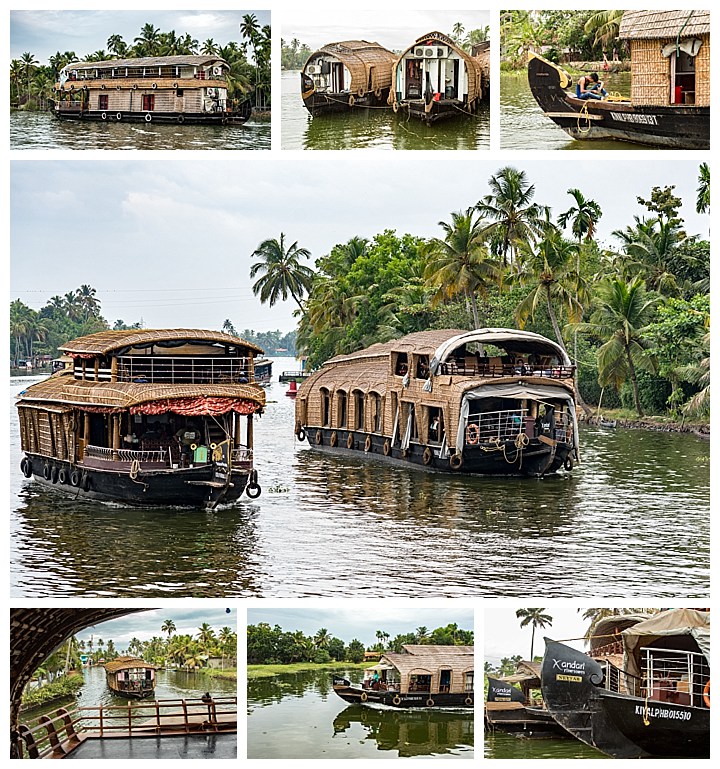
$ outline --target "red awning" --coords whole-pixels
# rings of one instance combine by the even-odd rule
[[[156,415],[171,412],[177,414],[189,416],[220,415],[232,411],[245,415],[255,413],[261,410],[261,405],[251,400],[240,398],[231,398],[211,396],[201,396],[192,398],[176,398],[139,404],[130,408],[130,414],[137,414]]]

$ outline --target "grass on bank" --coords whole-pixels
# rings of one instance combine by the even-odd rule
[[[49,702],[56,700],[74,697],[79,689],[84,685],[84,677],[80,674],[71,674],[43,686],[25,690],[22,697],[22,707],[29,709],[39,707]]]
[[[355,663],[349,662],[336,662],[324,663],[302,662],[303,663],[281,664],[273,664],[247,665],[247,674],[248,680],[271,677],[285,673],[291,673],[305,671],[325,670],[329,671],[338,670],[354,669],[363,670],[370,664],[366,662]]]

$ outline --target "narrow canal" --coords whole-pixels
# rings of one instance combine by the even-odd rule
[[[251,120],[242,125],[216,126],[178,125],[150,123],[121,123],[83,122],[75,120],[59,120],[47,112],[27,112],[15,110],[10,112],[10,148],[19,150],[68,149],[79,150],[92,149],[107,150],[245,150],[270,149],[270,120]]]
[[[390,108],[364,108],[345,113],[315,117],[310,116],[300,97],[300,71],[283,71],[281,82],[281,149],[399,149],[406,150],[421,149],[425,150],[446,149],[475,150],[490,149],[490,114],[489,99],[484,102],[476,115],[442,121],[431,127],[395,114]]]
[[[545,116],[535,100],[528,85],[527,74],[524,72],[500,73],[500,141],[502,150],[528,149],[535,150],[569,149],[574,150],[590,150],[605,149],[624,150],[655,149],[628,142],[608,140],[596,141],[581,141],[572,139],[549,118]],[[608,92],[618,92],[627,98],[630,94],[630,72],[620,72],[618,73],[599,73]]]
[[[332,691],[332,673],[325,671],[306,671],[248,681],[247,758],[331,758],[336,759],[414,757],[473,758],[474,716],[472,710],[441,710],[413,709],[403,710],[363,705],[348,705]],[[337,672],[358,684],[362,678],[362,671]]]
[[[10,429],[11,557],[11,596],[36,598],[69,596],[122,597],[244,596],[251,597],[416,597],[535,596],[583,598],[606,597],[707,597],[709,584],[710,502],[709,443],[689,434],[589,427],[581,430],[582,463],[571,472],[544,479],[459,477],[390,464],[360,455],[329,456],[298,442],[293,435],[294,404],[276,374],[296,366],[294,360],[275,359],[275,382],[269,387],[267,412],[256,424],[256,463],[263,492],[260,498],[210,512],[181,509],[141,509],[74,499],[23,478],[14,395],[38,377],[11,377]]]

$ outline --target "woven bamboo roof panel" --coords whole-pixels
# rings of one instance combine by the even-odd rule
[[[110,673],[114,673],[120,670],[134,668],[157,669],[156,666],[149,663],[138,657],[126,656],[121,656],[105,664],[104,669]]]
[[[416,649],[428,649],[429,651],[421,653],[402,653],[386,652],[381,659],[393,665],[402,675],[415,671],[424,670],[431,673],[441,668],[448,668],[457,672],[465,672],[474,668],[474,653],[466,651],[474,647],[434,646],[417,646]]]
[[[443,645],[421,644],[403,644],[402,647],[406,653],[415,655],[442,654],[450,653],[457,654],[474,654],[474,646],[452,645],[453,646]]]
[[[398,352],[413,353],[421,355],[432,355],[440,345],[456,336],[466,333],[468,330],[448,329],[423,331],[412,333],[399,339],[384,343],[379,343],[364,349],[349,354],[336,356],[327,361],[325,365],[358,360],[365,358],[382,357],[387,358],[391,352]]]
[[[389,88],[392,77],[392,65],[395,57],[393,53],[376,42],[362,40],[345,41],[329,43],[311,54],[302,70],[315,59],[323,54],[327,54],[333,56],[347,68],[351,75],[350,92],[356,95],[360,90],[364,91]],[[372,67],[372,82],[370,82],[371,74]]]
[[[264,407],[266,402],[265,391],[261,386],[254,384],[175,384],[116,382],[112,383],[81,380],[74,379],[73,373],[69,371],[51,377],[27,388],[21,395],[19,401],[21,405],[27,402],[59,403],[80,406],[104,406],[120,409],[126,409],[142,403],[180,398],[213,397],[238,399],[242,398],[250,400]]]
[[[710,11],[672,10],[668,11],[626,10],[623,15],[619,30],[619,38],[624,39],[673,39],[681,32],[682,39],[697,36],[710,34]]]
[[[220,57],[216,55],[176,55],[161,57],[143,57],[123,59],[116,59],[93,62],[74,62],[68,65],[63,69],[70,70],[80,70],[109,69],[121,67],[137,68],[142,67],[173,66],[203,66],[218,62],[227,67],[227,63]]]
[[[59,346],[59,350],[68,353],[106,355],[116,350],[128,347],[147,345],[158,342],[165,342],[198,341],[225,344],[233,346],[244,347],[259,354],[264,352],[261,348],[243,339],[221,332],[196,329],[143,329],[118,331],[108,330],[75,339]]]

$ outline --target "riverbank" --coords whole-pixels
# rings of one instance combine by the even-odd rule
[[[630,411],[622,409],[611,409],[603,410],[601,415],[594,415],[587,418],[586,423],[591,424],[615,423],[614,426],[635,429],[642,429],[652,431],[686,433],[694,434],[700,437],[710,439],[710,423],[699,420],[683,420],[679,421],[669,416],[648,415],[640,417]]]
[[[249,680],[272,677],[286,673],[293,673],[303,671],[320,671],[324,670],[329,671],[351,669],[364,670],[369,664],[365,662],[356,663],[348,662],[318,663],[305,662],[303,663],[281,664],[270,665],[264,664],[247,666],[247,676]]]
[[[80,674],[72,674],[38,688],[34,688],[26,691],[23,695],[22,702],[22,711],[30,710],[42,707],[52,702],[64,700],[75,697],[78,690],[84,685],[85,681],[84,677]]]
[[[237,668],[231,668],[217,669],[213,668],[203,668],[196,671],[210,678],[217,679],[221,679],[237,681]]]

